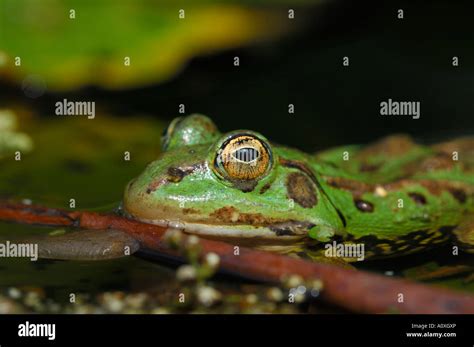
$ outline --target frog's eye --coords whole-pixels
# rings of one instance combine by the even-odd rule
[[[222,176],[231,180],[247,181],[256,180],[266,175],[272,166],[272,154],[269,145],[263,140],[252,134],[237,134],[228,138],[222,144],[218,150],[215,162],[215,166]]]
[[[162,145],[162,150],[165,151],[178,147],[210,143],[215,140],[219,133],[211,119],[203,115],[198,114],[194,114],[189,116],[175,118],[164,132],[161,139]]]

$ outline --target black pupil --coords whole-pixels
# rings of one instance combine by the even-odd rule
[[[259,157],[259,151],[254,148],[248,147],[244,147],[246,148],[241,148],[233,152],[232,156],[236,159],[243,162],[249,163],[255,160]]]

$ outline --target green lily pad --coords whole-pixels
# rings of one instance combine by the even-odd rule
[[[159,82],[174,76],[192,57],[241,46],[255,41],[273,37],[289,28],[286,11],[277,12],[268,8],[252,8],[226,2],[206,1],[202,2],[190,1],[175,2],[169,1],[124,0],[118,1],[38,0],[2,0],[0,7],[0,75],[19,80],[32,76],[51,90],[68,90],[91,84],[113,89],[138,86]]]

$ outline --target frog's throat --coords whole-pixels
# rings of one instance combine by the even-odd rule
[[[225,224],[219,225],[211,224],[186,222],[181,220],[177,221],[169,220],[153,220],[134,217],[134,219],[147,223],[180,230],[190,234],[195,234],[201,236],[222,239],[255,239],[270,240],[282,242],[294,242],[302,239],[307,235],[299,234],[295,234],[287,235],[277,232],[269,226],[260,226],[238,225],[240,224],[230,225]]]

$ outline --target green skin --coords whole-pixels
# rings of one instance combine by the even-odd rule
[[[284,252],[320,251],[325,242],[361,243],[365,244],[365,258],[390,256],[416,252],[447,241],[452,236],[465,251],[472,252],[474,243],[473,223],[474,201],[474,138],[465,138],[430,146],[417,145],[408,136],[397,135],[386,138],[366,147],[347,146],[312,155],[290,148],[272,144],[261,135],[250,131],[238,131],[222,135],[209,118],[201,115],[192,115],[172,122],[163,138],[163,151],[158,159],[149,164],[142,174],[127,184],[122,208],[129,217],[149,223],[179,228],[187,232],[211,238],[222,239],[239,244]],[[231,180],[216,165],[216,155],[228,139],[241,134],[252,135],[267,145],[271,152],[270,166],[262,176],[251,180]]]

